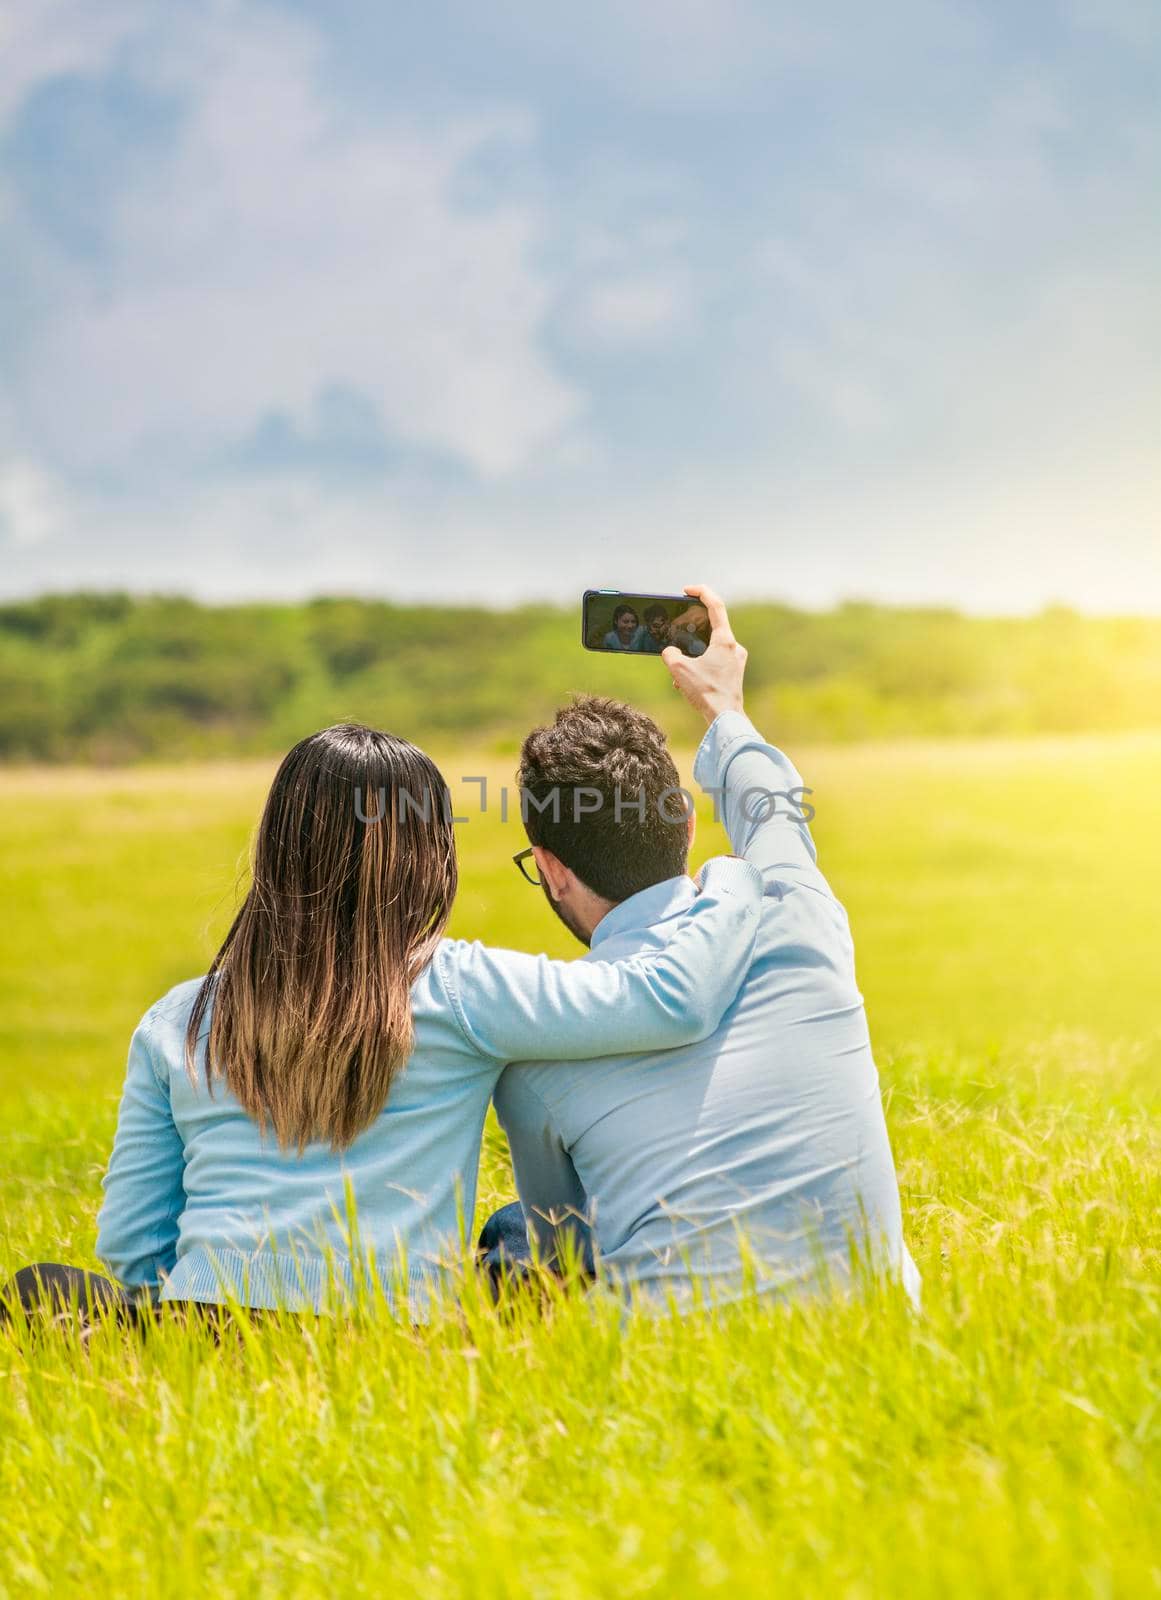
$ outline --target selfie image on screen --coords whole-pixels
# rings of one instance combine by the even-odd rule
[[[659,655],[668,645],[674,645],[690,656],[702,655],[710,641],[708,615],[703,605],[686,597],[589,592],[585,597],[584,616],[584,642],[588,649],[613,653]]]

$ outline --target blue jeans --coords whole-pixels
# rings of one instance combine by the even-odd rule
[[[47,1312],[56,1317],[75,1316],[83,1328],[107,1318],[134,1325],[157,1314],[151,1299],[139,1300],[105,1276],[70,1266],[51,1263],[38,1263],[19,1270],[0,1291],[0,1327],[19,1303],[27,1318]],[[532,1276],[533,1258],[522,1208],[518,1201],[502,1206],[487,1219],[478,1238],[477,1253],[479,1264],[496,1294],[504,1281],[518,1281]],[[592,1275],[591,1250],[585,1250],[585,1268]],[[203,1311],[220,1313],[220,1308],[197,1308]]]
[[[477,1258],[480,1266],[490,1279],[493,1292],[497,1292],[502,1282],[522,1280],[533,1276],[533,1257],[522,1207],[519,1202],[511,1202],[501,1207],[488,1218],[480,1233],[477,1245]],[[583,1275],[587,1278],[595,1278],[595,1266],[591,1241],[586,1235],[580,1251]],[[549,1260],[545,1264],[556,1271],[555,1262]]]
[[[12,1320],[18,1305],[26,1318],[38,1321],[46,1316],[54,1323],[74,1320],[84,1333],[106,1319],[136,1328],[155,1320],[161,1315],[182,1314],[201,1317],[217,1331],[230,1319],[226,1307],[174,1300],[160,1305],[149,1290],[134,1294],[100,1274],[71,1266],[52,1263],[37,1263],[20,1269],[0,1290],[0,1327]]]
[[[28,1318],[46,1312],[55,1317],[75,1315],[82,1326],[89,1326],[104,1318],[135,1324],[141,1315],[151,1315],[152,1307],[148,1301],[141,1305],[121,1287],[101,1275],[74,1267],[50,1263],[38,1263],[19,1270],[0,1291],[0,1325],[11,1318],[17,1304]]]

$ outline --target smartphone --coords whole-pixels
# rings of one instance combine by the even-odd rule
[[[707,609],[698,601],[684,595],[630,593],[612,589],[590,589],[585,591],[582,602],[582,643],[586,649],[606,653],[638,655],[659,655],[668,645],[674,645],[690,656],[702,655],[709,644],[710,630]]]

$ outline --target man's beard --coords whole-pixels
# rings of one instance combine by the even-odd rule
[[[571,933],[587,948],[591,947],[591,935],[581,926],[572,913],[553,897],[546,882],[542,879],[541,884],[545,897],[553,911]]]

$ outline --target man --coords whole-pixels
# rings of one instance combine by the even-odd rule
[[[703,654],[708,646],[700,634],[707,624],[707,614],[704,607],[697,605],[688,608],[671,620],[667,607],[658,602],[644,609],[644,623],[638,627],[632,648],[639,653],[662,654],[668,644],[676,645],[685,655],[697,657]]]
[[[670,620],[667,608],[663,604],[655,603],[645,608],[643,615],[644,623],[638,630],[634,648],[637,652],[660,655],[670,642]]]
[[[560,1245],[562,1232],[589,1230],[600,1273],[627,1292],[686,1301],[699,1292],[718,1302],[737,1296],[749,1282],[760,1292],[779,1293],[845,1282],[865,1266],[899,1275],[915,1300],[919,1278],[903,1243],[898,1190],[845,913],[816,865],[802,780],[789,760],[760,736],[743,712],[744,650],[733,638],[724,604],[710,589],[687,590],[706,605],[712,629],[709,648],[696,660],[669,646],[663,656],[677,687],[710,725],[695,762],[695,778],[718,801],[735,851],[760,869],[764,882],[763,912],[751,970],[716,1033],[701,1044],[654,1055],[610,1057],[598,1062],[511,1065],[500,1078],[494,1104],[509,1139],[525,1223],[546,1258]],[[520,761],[527,829],[542,887],[554,909],[597,959],[663,947],[695,890],[685,868],[694,819],[683,815],[678,775],[657,724],[628,706],[589,697],[559,711],[554,724],[527,736]],[[500,1213],[481,1239],[485,1248],[505,1238]]]

